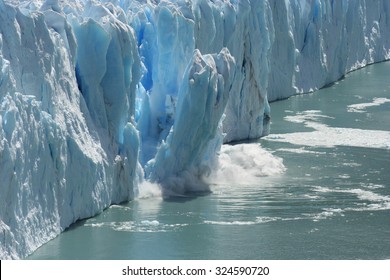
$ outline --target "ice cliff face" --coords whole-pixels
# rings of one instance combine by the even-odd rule
[[[12,7],[0,2],[1,60],[0,93],[0,176],[1,258],[16,257],[25,255],[60,232],[78,219],[94,215],[111,204],[132,198],[135,184],[138,150],[138,134],[131,120],[131,112],[134,108],[134,97],[130,93],[135,91],[135,84],[139,79],[139,61],[135,47],[129,43],[134,41],[134,35],[130,28],[115,22],[108,23],[106,27],[90,20],[72,28],[63,15],[52,10],[44,10],[40,13],[33,13]],[[89,36],[79,37],[86,29]],[[114,52],[116,60],[110,57]],[[86,48],[83,53],[81,43]],[[114,90],[110,96],[108,89]]]
[[[390,5],[387,0],[347,0],[341,1],[321,0],[261,1],[239,0],[221,1],[192,0],[160,1],[143,0],[83,1],[36,0],[30,1],[0,0],[0,255],[1,259],[23,257],[58,234],[76,220],[92,216],[112,204],[131,199],[137,194],[137,184],[143,180],[158,182],[168,192],[184,192],[190,188],[204,189],[201,179],[215,163],[215,156],[223,142],[259,137],[268,133],[270,114],[268,102],[298,93],[312,91],[340,78],[346,73],[370,63],[390,59]]]
[[[291,1],[287,4],[282,1],[270,1],[275,31],[274,41],[271,48],[268,93],[269,100],[273,100],[287,97],[297,92],[302,93],[312,91],[320,88],[341,78],[346,73],[372,63],[389,59],[390,55],[389,49],[390,39],[389,26],[390,4],[386,1],[304,1]]]

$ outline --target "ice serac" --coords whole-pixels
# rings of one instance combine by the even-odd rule
[[[223,128],[225,135],[224,142],[228,142],[246,139],[253,139],[268,134],[270,115],[267,93],[269,69],[269,64],[268,59],[271,46],[274,39],[271,11],[268,2],[264,1],[255,2],[245,1],[240,1],[234,6],[230,7],[226,4],[225,10],[229,11],[223,17],[224,22],[234,21],[227,26],[234,26],[234,33],[229,32],[229,29],[225,27],[226,37],[225,41],[227,46],[236,60],[236,78],[231,89],[231,97],[228,102],[226,110],[226,117],[223,123]],[[235,17],[232,15],[235,10]]]
[[[337,80],[348,72],[371,63],[390,59],[390,5],[388,0],[312,0],[213,0],[114,0],[110,1],[0,0],[0,258],[19,258],[27,255],[77,220],[95,215],[111,204],[132,199],[138,192],[137,184],[144,179],[160,183],[167,192],[183,192],[208,188],[201,180],[216,159],[222,143],[259,137],[269,133],[270,109],[268,102],[317,89]]]
[[[144,71],[140,86],[140,91],[138,97],[139,110],[136,114],[137,124],[142,140],[141,161],[143,165],[155,157],[159,143],[166,138],[175,119],[175,110],[178,97],[178,92],[181,85],[184,73],[195,49],[194,44],[194,21],[184,15],[188,13],[188,8],[167,1],[163,1],[157,4],[150,2],[144,5],[133,1],[128,8],[130,20],[129,21],[137,35],[139,51],[144,67]]]
[[[204,191],[206,187],[200,181],[201,176],[210,168],[215,152],[219,150],[223,139],[222,131],[218,129],[228,100],[235,73],[235,67],[234,59],[225,47],[218,55],[202,55],[199,50],[195,50],[193,57],[184,74],[183,81],[178,93],[175,121],[166,139],[159,147],[155,158],[149,162],[146,168],[148,178],[163,185],[165,191],[173,191],[179,194],[189,190]]]

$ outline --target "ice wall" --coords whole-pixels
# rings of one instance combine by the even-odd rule
[[[73,19],[68,22],[62,12],[42,9],[40,13],[12,7],[0,0],[0,66],[0,218],[1,240],[0,255],[1,259],[23,257],[58,234],[77,220],[95,215],[111,204],[133,198],[138,160],[139,140],[138,133],[131,118],[131,113],[134,109],[135,87],[140,77],[139,59],[132,30],[114,19],[99,23],[91,19],[79,21]],[[88,36],[79,36],[86,29]],[[69,23],[74,21],[73,28]]]
[[[269,110],[267,98],[267,88],[269,71],[268,64],[268,57],[273,38],[272,14],[267,1],[213,1],[200,0],[194,1],[178,1],[147,1],[141,4],[134,1],[123,1],[122,6],[129,16],[129,22],[137,34],[140,47],[140,54],[146,68],[146,73],[142,81],[143,88],[148,91],[152,117],[149,121],[149,129],[142,132],[144,139],[156,138],[159,134],[163,140],[167,134],[166,128],[171,120],[171,109],[166,107],[166,100],[175,99],[183,76],[183,72],[196,48],[203,54],[218,53],[226,46],[236,61],[235,78],[230,90],[231,94],[226,107],[223,128],[225,134],[224,141],[229,142],[242,139],[255,138],[267,133],[269,124]],[[144,158],[149,159],[153,157],[153,153],[149,153]]]
[[[261,137],[269,132],[270,110],[268,102],[320,88],[342,77],[345,73],[363,66],[390,58],[390,3],[386,0],[266,0],[262,1],[246,0],[175,0],[171,1],[133,0],[98,1],[94,0],[59,1],[55,0],[0,0],[0,258],[19,258],[27,255],[77,220],[95,215],[111,204],[132,199],[138,192],[137,184],[144,179],[159,183],[167,193],[208,189],[201,179],[216,165],[215,157],[223,142]]]
[[[341,78],[347,73],[372,63],[389,59],[390,33],[389,25],[390,5],[388,1],[376,1],[362,0],[350,1],[346,0],[338,1],[286,1],[270,0],[275,30],[274,42],[271,49],[268,97],[270,101],[288,97],[294,94],[310,92],[323,87]]]

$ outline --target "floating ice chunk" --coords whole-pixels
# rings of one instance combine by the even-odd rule
[[[300,132],[284,134],[272,134],[264,138],[264,140],[290,143],[296,145],[302,145],[316,147],[332,147],[339,146],[362,147],[367,148],[390,149],[390,132],[386,131],[372,130],[367,130],[347,128],[337,128],[322,126],[317,126],[318,130],[311,132]]]
[[[374,97],[373,102],[367,103],[363,103],[348,105],[347,109],[348,111],[349,112],[364,113],[366,108],[375,106],[379,106],[383,104],[388,103],[390,102],[390,99],[386,98],[375,98]]]
[[[350,128],[330,127],[317,121],[322,118],[331,118],[327,116],[319,114],[321,111],[305,111],[292,116],[285,117],[286,122],[287,121],[298,123],[302,123],[307,127],[314,129],[314,131],[308,132],[300,132],[281,134],[271,134],[263,138],[264,140],[280,142],[285,142],[297,145],[311,146],[316,147],[326,147],[343,146],[360,147],[386,149],[390,149],[390,131],[356,129]]]

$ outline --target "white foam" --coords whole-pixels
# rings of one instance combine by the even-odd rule
[[[320,196],[308,194],[304,194],[303,197],[307,199],[316,200],[320,198]]]
[[[232,222],[226,221],[209,221],[208,220],[204,221],[205,224],[220,225],[252,225],[257,224],[253,221],[230,221]]]
[[[319,231],[319,229],[318,228],[314,228],[312,229],[308,232],[309,234],[313,233],[317,231]]]
[[[375,204],[371,203],[371,207],[377,208],[381,208],[382,209],[384,205],[389,205],[390,203],[390,197],[385,195],[377,194],[370,190],[365,190],[357,188],[355,189],[332,189],[324,187],[317,186],[312,189],[316,192],[329,193],[335,192],[333,193],[347,193],[351,194],[356,195],[357,198],[364,201],[374,202],[380,204]],[[369,184],[366,188],[371,189],[380,188],[381,185],[375,185]]]
[[[316,192],[329,193],[348,193],[356,195],[358,199],[363,200],[375,202],[381,201],[379,202],[390,202],[390,197],[385,195],[381,195],[369,190],[365,190],[357,188],[353,189],[337,189],[339,188],[333,189],[328,188],[326,187],[316,186],[312,189]],[[371,186],[373,185],[369,185],[367,186]]]
[[[280,220],[285,220],[287,219],[283,219],[279,217],[271,217],[263,216],[261,217],[256,217],[256,223],[266,223],[275,221]]]
[[[323,155],[327,153],[325,152],[321,152],[308,150],[303,147],[295,149],[291,148],[281,148],[276,151],[278,151],[294,153],[301,154],[310,154]]]
[[[215,221],[207,220],[203,222],[206,224],[218,225],[229,226],[245,226],[262,224],[271,222],[280,221],[292,221],[301,220],[305,218],[303,217],[275,217],[261,216],[256,218],[254,221],[243,221],[239,220],[231,221]]]
[[[329,188],[320,186],[313,186],[313,191],[318,192],[326,193],[327,192],[331,192],[334,191]]]
[[[164,232],[173,231],[180,228],[189,225],[187,224],[163,224],[156,220],[143,220],[139,222],[132,221],[112,222],[88,223],[83,226],[98,228],[105,228],[103,227],[109,228],[115,231],[136,232]]]
[[[364,200],[376,202],[380,202],[381,201],[386,202],[386,201],[390,202],[390,197],[388,196],[380,195],[371,191],[359,189],[354,189],[347,191],[342,191],[345,192],[349,192],[355,194],[359,199]]]
[[[130,207],[121,205],[112,205],[108,208],[113,209],[115,209],[127,211],[130,211],[131,209]]]
[[[155,183],[150,182],[146,180],[144,180],[140,183],[139,184],[138,188],[139,190],[138,199],[155,198],[160,198],[162,197],[162,193],[161,186]]]
[[[90,223],[86,224],[83,226],[95,227],[99,227],[97,228],[101,227],[106,226],[108,225],[105,223]]]
[[[390,210],[390,201],[384,202],[382,201],[377,203],[363,204],[359,205],[356,207],[349,207],[344,209],[344,211],[362,212],[365,211],[383,211]]]
[[[347,212],[353,212],[376,211],[383,211],[390,210],[390,201],[385,201],[381,200],[374,203],[368,203],[370,204],[362,203],[356,205],[358,206],[354,207],[347,207],[342,209],[340,208],[324,208],[322,212],[315,214],[304,214],[306,217],[314,221],[317,221],[327,219],[336,216],[345,216],[346,211]],[[364,196],[362,198],[366,199],[368,197]]]
[[[111,226],[111,227],[113,230],[118,231],[137,232],[144,232],[147,230],[137,230],[136,225],[132,222],[119,222],[121,223]]]
[[[385,188],[385,186],[380,184],[376,184],[370,183],[368,185],[364,185],[366,188],[371,189],[380,189]]]
[[[377,106],[390,102],[390,99],[386,98],[374,98],[372,102],[368,103],[362,103],[349,105],[347,108],[347,111],[350,112],[362,113],[366,112],[365,109],[369,107]]]
[[[361,164],[353,162],[349,162],[351,163],[342,163],[343,166],[353,167],[357,167],[362,166]]]
[[[263,216],[265,217],[256,217],[256,220],[252,221],[241,221],[237,220],[233,221],[215,221],[207,220],[203,222],[206,224],[218,225],[237,226],[244,226],[260,224],[271,222],[279,220],[282,220],[282,218],[278,217],[269,217]]]
[[[150,232],[148,233],[165,232],[174,231],[182,227],[184,227],[188,225],[189,224],[163,224],[157,221],[141,221],[141,223],[126,222],[122,222],[111,228],[116,231],[133,232]]]
[[[212,172],[205,180],[208,184],[217,184],[222,185],[226,184],[247,185],[259,182],[260,177],[277,175],[283,173],[286,169],[281,158],[275,156],[261,147],[260,144],[251,144],[223,145],[220,153],[218,157],[218,168]]]
[[[327,219],[336,215],[344,216],[343,211],[344,213],[344,210],[339,208],[325,208],[324,211],[317,214],[311,215],[309,215],[312,220],[313,218],[313,221],[317,221]]]
[[[158,226],[160,223],[156,220],[151,221],[147,220],[143,220],[145,221],[141,221],[142,226],[143,225],[156,226]]]

